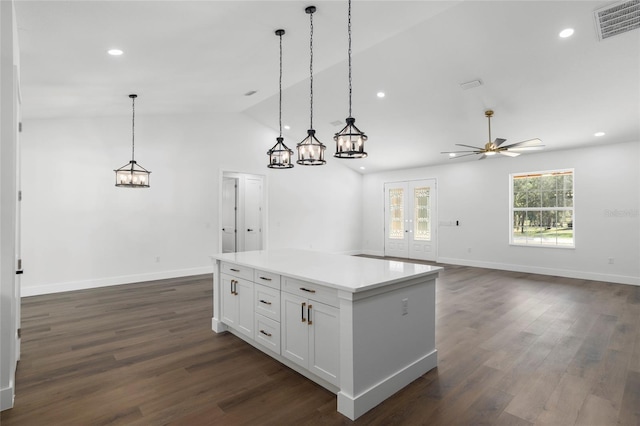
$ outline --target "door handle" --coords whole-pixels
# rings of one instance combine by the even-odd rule
[[[24,273],[24,271],[22,270],[17,270],[16,273],[16,275],[20,275]]]
[[[301,304],[301,320],[302,322],[306,322],[306,318],[304,316],[304,309],[307,303],[303,302]]]
[[[308,325],[312,325],[312,319],[311,314],[312,306],[310,303],[308,306],[307,313],[308,321]]]
[[[253,232],[254,230],[250,228],[246,230],[248,231],[246,232]]]

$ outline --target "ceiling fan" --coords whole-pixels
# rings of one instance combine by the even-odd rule
[[[449,154],[450,159],[459,158],[472,155],[481,155],[478,159],[483,159],[489,156],[495,155],[496,153],[510,157],[515,157],[521,154],[519,151],[540,150],[544,147],[540,139],[532,139],[514,143],[509,145],[502,145],[507,139],[497,138],[491,143],[491,118],[494,114],[494,110],[486,110],[484,115],[488,118],[489,140],[483,147],[478,147],[462,144],[455,144],[459,146],[473,149],[467,150],[447,152],[440,152],[443,154]]]

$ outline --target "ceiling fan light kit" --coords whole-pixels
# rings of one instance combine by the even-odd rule
[[[448,154],[451,159],[474,155],[481,155],[479,159],[483,159],[489,156],[493,156],[499,154],[510,157],[516,157],[520,155],[520,151],[542,150],[544,146],[541,140],[537,138],[514,143],[509,145],[502,145],[507,139],[497,138],[492,142],[491,131],[491,119],[494,114],[493,110],[489,109],[485,111],[485,116],[488,120],[488,134],[489,138],[487,143],[482,147],[460,144],[455,145],[472,149],[470,150],[440,152],[443,154]]]

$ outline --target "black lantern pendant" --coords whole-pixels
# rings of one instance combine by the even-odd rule
[[[339,132],[335,134],[334,139],[336,142],[336,151],[333,157],[342,158],[364,158],[368,155],[364,150],[364,144],[368,137],[354,125],[356,119],[352,117],[352,76],[351,55],[352,51],[351,46],[351,0],[349,0],[348,5],[348,68],[349,90],[349,116],[346,120],[346,126]]]
[[[136,94],[130,94],[129,96],[132,100],[132,109],[133,113],[132,122],[132,158],[129,163],[116,170],[114,170],[116,174],[116,181],[115,185],[118,187],[139,188],[150,188],[150,174],[151,172],[138,165],[134,158],[135,150],[135,102]]]
[[[285,169],[291,168],[294,166],[292,162],[293,151],[284,144],[282,134],[282,37],[285,33],[285,29],[279,29],[274,32],[280,38],[280,60],[279,83],[279,137],[277,138],[277,142],[267,153],[269,156],[269,161],[268,168]]]
[[[301,165],[323,165],[327,162],[324,159],[324,152],[326,148],[315,136],[315,131],[313,128],[313,14],[316,10],[316,6],[310,6],[305,8],[305,12],[310,15],[310,128],[307,137],[297,145],[298,158],[297,163]]]

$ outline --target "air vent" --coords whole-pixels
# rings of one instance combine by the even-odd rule
[[[633,0],[619,3],[612,6],[599,9],[594,12],[596,23],[596,29],[600,40],[601,40],[633,30],[640,28],[640,0]]]

